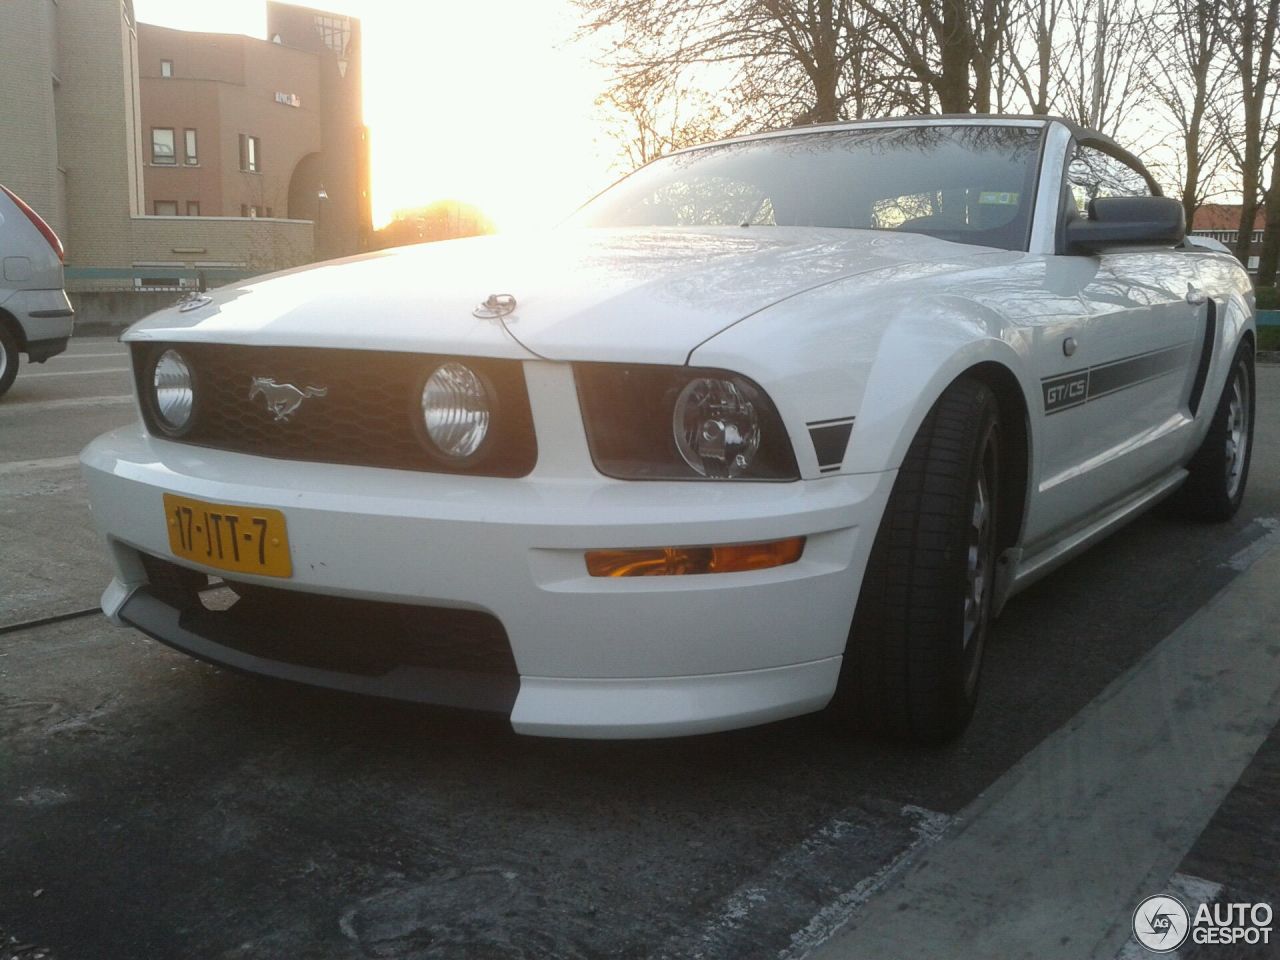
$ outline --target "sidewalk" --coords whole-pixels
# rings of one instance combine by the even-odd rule
[[[926,849],[900,882],[866,904],[848,927],[811,955],[811,960],[890,960],[927,957],[981,960],[1114,958],[1130,939],[1129,918],[1141,899],[1161,892],[1280,718],[1280,591],[1280,550],[1274,548],[1066,724],[1024,758],[960,815],[954,828],[934,847]]]

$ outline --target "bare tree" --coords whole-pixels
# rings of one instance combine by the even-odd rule
[[[620,144],[620,158],[626,170],[635,169],[671,151],[736,133],[741,121],[732,121],[712,98],[705,93],[683,83],[680,74],[662,76],[646,73],[614,83],[596,102],[604,108],[611,123],[613,136]]]
[[[896,6],[879,0],[855,0],[876,30],[867,37],[876,49],[923,92],[926,105],[935,98],[943,113],[990,112],[998,60],[1010,22],[1010,0],[902,0]]]
[[[1264,144],[1273,127],[1275,104],[1270,88],[1276,40],[1277,20],[1280,16],[1280,0],[1237,0],[1225,12],[1224,41],[1239,88],[1241,130],[1228,139],[1228,146],[1240,174],[1241,210],[1237,240],[1234,252],[1241,261],[1247,263],[1255,218],[1259,207],[1263,165],[1265,160]]]
[[[1263,240],[1255,283],[1260,286],[1274,286],[1280,266],[1280,145],[1274,145],[1271,152],[1272,162],[1272,171],[1270,183],[1264,194],[1263,207],[1265,214]]]
[[[1220,55],[1223,30],[1221,7],[1213,0],[1164,0],[1163,15],[1146,34],[1144,75],[1155,106],[1178,132],[1181,147],[1171,163],[1188,224],[1193,224],[1196,211],[1206,199],[1226,154],[1225,102],[1230,91],[1230,76]]]
[[[583,32],[621,35],[606,58],[620,85],[637,90],[659,90],[663,79],[692,66],[731,68],[736,107],[759,125],[840,120],[844,115],[849,67],[860,54],[864,32],[854,11],[855,0],[574,0],[585,16]]]
[[[614,86],[605,98],[634,104],[637,90],[652,102],[656,93],[669,96],[664,83],[695,68],[720,79],[726,111],[741,129],[756,129],[897,113],[986,111],[996,102],[1011,0],[573,0],[584,13],[583,33],[616,38],[604,61],[614,71]]]
[[[1065,0],[1063,24],[1065,39],[1055,54],[1053,102],[1056,110],[1086,126],[1104,133],[1114,133],[1132,116],[1144,100],[1145,92],[1135,53],[1145,45],[1144,36],[1150,24],[1150,13],[1142,8],[1142,0]]]
[[[1008,76],[1032,113],[1042,115],[1050,113],[1054,101],[1052,83],[1060,42],[1059,37],[1063,23],[1066,0],[1017,0],[1012,9],[1003,62],[1006,66]],[[1011,99],[1002,93],[1002,98]]]
[[[1236,255],[1247,258],[1255,214],[1264,196],[1267,204],[1267,266],[1280,260],[1280,157],[1263,191],[1263,171],[1275,152],[1277,97],[1273,88],[1280,0],[1063,0],[573,0],[584,14],[583,32],[615,40],[605,60],[614,72],[614,84],[602,100],[618,119],[624,154],[634,164],[683,144],[729,132],[898,113],[1028,110],[1037,114],[1061,113],[1091,128],[1137,140],[1177,143],[1177,149],[1153,163],[1178,195],[1190,221],[1206,199],[1222,187],[1222,170],[1237,170],[1243,199]],[[715,96],[693,93],[684,81],[696,76]],[[1142,137],[1138,122],[1162,137]]]

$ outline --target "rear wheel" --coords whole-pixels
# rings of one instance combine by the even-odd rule
[[[19,345],[11,332],[0,322],[0,396],[4,395],[12,385],[17,374],[19,362]]]
[[[1224,390],[1205,439],[1188,466],[1189,476],[1176,495],[1174,505],[1183,515],[1196,519],[1221,522],[1233,518],[1243,499],[1251,458],[1254,414],[1254,352],[1247,341],[1238,350]]]
[[[874,543],[849,636],[833,711],[842,723],[860,726],[893,738],[921,743],[940,743],[961,734],[974,710],[990,618],[996,555],[1000,468],[1000,432],[998,404],[991,390],[979,380],[963,378],[952,384],[932,408],[912,443],[898,475]]]

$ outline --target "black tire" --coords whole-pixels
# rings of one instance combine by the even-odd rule
[[[17,374],[20,357],[20,347],[17,341],[4,324],[0,322],[0,398],[6,393],[12,385]]]
[[[1188,465],[1189,476],[1173,499],[1173,507],[1183,516],[1202,521],[1223,522],[1231,519],[1238,510],[1243,499],[1252,455],[1255,399],[1254,350],[1247,340],[1240,346],[1233,361],[1231,371],[1204,441]]]
[[[915,436],[897,477],[873,546],[850,631],[833,711],[841,724],[860,727],[897,740],[934,745],[954,738],[964,730],[974,710],[989,623],[998,538],[1000,448],[999,411],[993,392],[979,380],[960,378],[939,398]]]

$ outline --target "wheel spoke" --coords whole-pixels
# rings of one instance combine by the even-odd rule
[[[982,624],[987,582],[986,570],[988,546],[990,534],[989,499],[989,486],[985,458],[979,468],[970,520],[968,548],[966,552],[966,593],[964,601],[964,630],[963,643],[966,650]]]
[[[1247,366],[1242,362],[1236,366],[1231,384],[1228,404],[1226,437],[1223,446],[1226,486],[1228,497],[1234,497],[1238,493],[1243,476],[1249,438],[1249,374]]]

